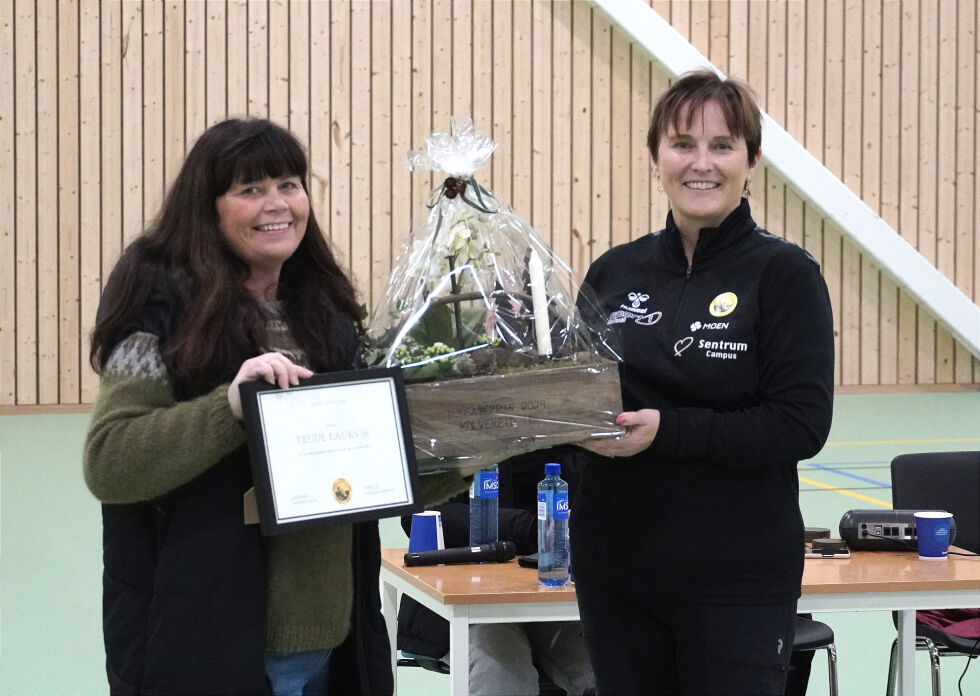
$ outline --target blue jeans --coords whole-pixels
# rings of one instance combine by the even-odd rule
[[[325,696],[327,692],[327,680],[330,650],[316,650],[300,652],[265,652],[265,669],[270,682],[273,696]]]

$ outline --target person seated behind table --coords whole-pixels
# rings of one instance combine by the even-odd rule
[[[548,679],[570,695],[594,692],[594,680],[579,622],[520,622],[470,625],[470,694],[534,695],[539,693],[539,666]],[[544,478],[544,463],[561,462],[562,478],[569,483],[570,505],[574,509],[574,495],[581,472],[581,451],[568,446],[533,452],[506,460],[499,465],[499,539],[513,541],[519,555],[537,553],[537,483]],[[442,659],[449,651],[449,623],[409,597],[403,597],[399,612],[397,647],[406,653]],[[463,494],[431,509],[441,511],[445,547],[449,548],[469,546],[469,518],[468,495]],[[404,516],[401,521],[406,533],[410,534],[411,516]]]

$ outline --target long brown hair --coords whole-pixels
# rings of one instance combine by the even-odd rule
[[[189,153],[153,224],[123,252],[107,283],[92,336],[90,362],[101,373],[113,348],[134,330],[150,330],[161,336],[161,353],[176,385],[195,385],[195,393],[233,377],[243,360],[254,355],[264,345],[266,320],[260,306],[245,287],[249,266],[231,252],[220,234],[215,201],[236,182],[297,175],[309,194],[307,156],[293,134],[268,120],[234,119],[216,124],[202,134]],[[305,236],[294,254],[282,266],[277,293],[290,331],[317,371],[344,366],[354,358],[348,354],[351,329],[358,327],[360,314],[353,285],[337,263],[319,227],[311,205]]]

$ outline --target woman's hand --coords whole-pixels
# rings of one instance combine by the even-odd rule
[[[660,423],[660,411],[653,409],[643,409],[636,411],[620,413],[615,420],[618,425],[625,426],[627,431],[625,435],[618,437],[588,439],[575,443],[585,449],[605,457],[624,457],[634,455],[648,448],[656,437]]]
[[[243,418],[239,387],[241,383],[262,379],[271,384],[275,384],[284,389],[298,384],[300,378],[306,378],[312,376],[313,372],[306,368],[295,364],[279,352],[270,352],[245,361],[229,386],[227,396],[232,413],[239,419]]]

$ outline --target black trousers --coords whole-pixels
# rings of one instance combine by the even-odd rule
[[[576,587],[583,628],[599,696],[628,696],[634,694],[679,694],[725,696],[783,696],[795,631],[796,600],[775,604],[743,605],[707,604],[676,597],[663,597],[639,591],[624,592],[622,584],[614,582],[600,585],[579,582]]]

